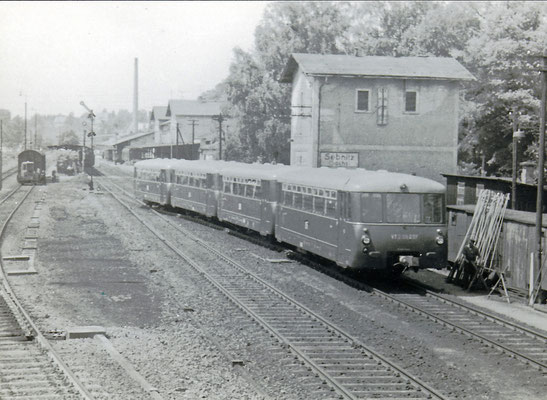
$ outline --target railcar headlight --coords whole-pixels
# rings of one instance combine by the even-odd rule
[[[443,245],[445,241],[443,236],[437,236],[436,239],[436,243],[439,245]]]
[[[368,229],[366,228],[364,228],[363,231],[363,235],[361,239],[361,240],[364,245],[368,245],[371,243],[371,239],[368,233]]]

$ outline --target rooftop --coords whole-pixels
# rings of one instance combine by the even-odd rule
[[[169,107],[163,106],[155,106],[152,111],[151,114],[150,119],[151,121],[158,120],[167,119],[170,118],[166,116],[167,108]]]
[[[280,81],[284,83],[290,83],[294,74],[298,67],[307,75],[341,75],[351,77],[384,77],[418,79],[461,80],[472,80],[476,79],[458,61],[452,58],[430,57],[404,57],[370,56],[329,55],[293,53],[290,57],[282,74]]]
[[[217,115],[221,113],[221,109],[222,103],[218,102],[205,102],[197,100],[169,100],[166,112],[166,117],[171,117],[171,115],[196,116],[210,116]]]

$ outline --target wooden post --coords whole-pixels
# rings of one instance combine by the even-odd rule
[[[539,139],[538,160],[538,173],[536,211],[536,265],[538,269],[538,278],[539,286],[541,286],[542,276],[542,222],[543,200],[543,191],[545,155],[545,135],[546,113],[546,106],[547,84],[546,80],[547,66],[547,53],[545,50],[542,58],[541,79],[541,98],[540,121]],[[533,296],[532,303],[534,303],[540,288],[537,287]]]

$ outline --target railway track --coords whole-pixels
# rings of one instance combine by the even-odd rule
[[[20,304],[7,281],[2,263],[0,273],[0,398],[5,400],[18,399],[58,399],[62,400],[81,399],[92,399],[92,397],[65,365],[58,355],[39,331],[29,316]],[[34,186],[19,186],[0,201],[0,216],[2,223],[0,242],[5,232],[8,223],[19,207],[32,192]]]
[[[452,330],[459,332],[524,363],[547,374],[547,334],[524,327],[492,313],[485,312],[463,301],[459,301],[432,291],[414,281],[400,280],[406,287],[398,289],[398,293],[389,292],[380,289],[339,271],[337,267],[331,268],[295,255],[295,258],[352,286],[374,294],[408,310],[423,316]]]
[[[439,294],[425,288],[414,282],[406,281],[406,288],[398,293],[390,293],[364,283],[351,276],[340,272],[338,268],[332,269],[296,255],[296,258],[353,286],[364,289],[406,309],[421,315],[452,330],[462,333],[496,350],[504,353],[542,372],[547,374],[547,335],[521,326],[496,315],[478,309],[470,305]]]
[[[547,335],[518,325],[500,317],[431,291],[413,283],[405,282],[411,289],[405,293],[389,294],[374,288],[375,293],[405,308],[418,313],[432,320],[478,340],[492,348],[499,350],[537,369],[545,374],[547,370]]]
[[[7,178],[12,175],[16,174],[17,172],[17,167],[12,167],[2,172],[2,180],[3,180]]]
[[[380,399],[419,399],[426,398],[445,399],[443,395],[403,370],[403,369],[366,346],[358,340],[250,272],[236,261],[225,256],[208,244],[155,210],[134,209],[115,192],[122,193],[134,203],[139,204],[130,193],[104,178],[99,178],[99,184],[106,190],[154,234],[236,305],[264,328],[275,339],[288,350],[315,375],[317,379],[328,387],[321,395],[317,394],[317,398]],[[152,225],[159,217],[168,224],[172,232],[168,240]],[[201,249],[195,250],[197,244]]]

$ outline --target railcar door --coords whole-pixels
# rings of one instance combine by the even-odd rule
[[[169,200],[169,177],[169,173],[170,171],[165,169],[161,169],[160,171],[159,180],[160,202],[162,204],[168,204]]]
[[[206,186],[206,216],[211,217],[216,217],[217,213],[217,208],[219,196],[220,182],[220,175],[211,173],[207,173]]]
[[[260,229],[260,233],[264,235],[269,235],[273,234],[274,229],[275,217],[275,211],[277,199],[277,186],[274,181],[262,180],[261,184],[260,209],[260,218],[261,224]]]
[[[346,267],[351,265],[353,257],[355,242],[355,229],[354,224],[351,223],[351,193],[339,191],[338,194],[338,217],[339,221],[338,226],[338,248],[337,263],[342,266]]]

